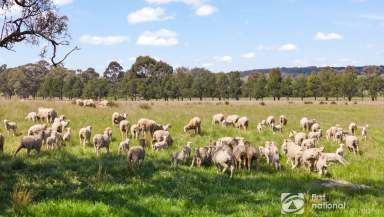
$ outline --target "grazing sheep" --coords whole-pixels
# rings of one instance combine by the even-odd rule
[[[218,124],[222,123],[222,122],[225,118],[223,114],[220,113],[218,114],[213,115],[212,120],[212,124]]]
[[[346,160],[340,155],[336,153],[321,153],[321,156],[323,156],[326,158],[327,164],[328,162],[335,163],[339,163],[343,165],[347,164]]]
[[[137,139],[138,139],[139,135],[139,128],[137,124],[133,124],[130,128],[130,130],[132,138]]]
[[[271,126],[273,122],[274,123],[275,123],[275,119],[274,116],[268,116],[266,120],[266,124],[267,126]]]
[[[368,125],[366,125],[362,127],[361,135],[365,142],[366,140],[367,142],[367,131]]]
[[[172,166],[177,166],[179,161],[186,163],[185,162],[190,158],[191,150],[192,152],[191,145],[192,144],[191,142],[187,142],[187,143],[180,152],[175,152],[172,154],[171,163]]]
[[[126,113],[122,113],[114,112],[112,115],[112,125],[119,126],[119,124],[122,120],[126,120],[128,115]]]
[[[203,147],[200,147],[195,149],[195,154],[192,160],[191,166],[192,168],[195,164],[199,167],[201,167],[202,164],[206,164],[206,165],[210,163],[211,162],[212,154],[213,147],[207,146]]]
[[[311,148],[303,150],[302,157],[301,159],[304,166],[305,166],[310,170],[308,171],[313,171],[315,168],[316,161],[318,160],[324,149],[323,147],[319,148]]]
[[[345,146],[342,142],[339,147],[338,149],[337,147],[336,154],[337,154],[343,157],[344,155],[344,146]]]
[[[28,135],[35,135],[39,134],[45,130],[47,129],[47,125],[45,124],[38,124],[31,126],[28,131]]]
[[[246,164],[246,156],[247,158],[246,146],[243,142],[241,145],[238,145],[233,148],[233,154],[235,158],[235,166],[237,169],[241,169],[242,165],[243,162],[245,168]]]
[[[261,124],[263,123],[258,123],[257,128],[257,129],[260,134],[265,127],[266,129],[266,125]]]
[[[244,116],[244,117],[239,118],[235,125],[235,127],[240,129],[247,130],[248,128],[249,121],[247,117]]]
[[[314,119],[308,119],[307,117],[303,117],[300,121],[300,127],[304,130],[305,130],[309,131],[314,123],[316,123],[316,120]]]
[[[320,129],[319,131],[315,132],[309,132],[308,135],[308,139],[311,139],[320,140],[320,139],[322,136],[322,130]]]
[[[160,151],[162,149],[168,148],[167,138],[166,136],[162,136],[164,137],[160,140],[162,141],[157,142],[154,144],[153,145],[153,150],[156,151]]]
[[[27,153],[29,157],[31,153],[31,150],[36,150],[39,154],[42,145],[43,139],[43,134],[44,134],[43,132],[38,135],[28,136],[23,136],[21,139],[20,145],[19,146],[16,150],[13,156],[15,158],[18,152],[22,149],[27,149]]]
[[[253,159],[254,160],[256,161],[256,170],[259,170],[260,158],[260,153],[258,149],[250,145],[246,145],[246,164],[248,171],[250,171]]]
[[[5,140],[4,136],[0,133],[0,151],[2,154],[4,150],[4,146]]]
[[[90,142],[91,135],[92,131],[92,127],[90,126],[86,126],[88,127],[81,128],[79,131],[80,144],[84,146]]]
[[[354,135],[355,135],[355,134],[357,130],[357,124],[353,122],[351,123],[350,123],[348,128],[351,134]]]
[[[234,114],[232,115],[226,116],[228,117],[224,120],[222,122],[223,125],[226,126],[232,125],[234,127],[236,123],[240,117],[239,115]]]
[[[317,123],[313,123],[311,127],[311,131],[314,132],[318,132],[320,129],[321,131],[320,124],[316,122]]]
[[[61,140],[61,134],[56,131],[52,131],[49,137],[47,137],[46,142],[48,149],[54,150],[53,149],[58,147]]]
[[[88,100],[83,100],[83,105],[84,107],[88,107],[95,108],[96,106],[95,102],[91,99],[86,99]]]
[[[349,150],[355,154],[357,154],[359,151],[359,142],[357,137],[352,135],[347,135],[345,138],[345,143]]]
[[[55,118],[55,119],[51,127],[53,131],[56,131],[62,133],[64,128],[68,127],[70,122],[69,120],[67,121],[62,120],[59,118]]]
[[[212,162],[216,165],[218,172],[225,173],[228,168],[230,172],[230,176],[232,179],[236,164],[236,162],[235,157],[232,152],[228,149],[224,147],[216,148],[212,155]]]
[[[112,105],[110,101],[106,100],[103,100],[99,102],[99,105],[102,107],[107,107]]]
[[[84,104],[83,100],[80,99],[76,99],[75,102],[75,104],[80,106],[84,106]]]
[[[4,120],[4,124],[5,128],[8,132],[8,134],[11,134],[11,130],[12,131],[12,135],[15,136],[17,128],[17,124],[14,122],[8,120]]]
[[[70,142],[71,138],[71,128],[66,128],[66,130],[64,132],[62,138],[63,136],[63,142]]]
[[[39,110],[38,111],[37,113],[38,117],[42,120],[44,120],[48,123],[53,123],[55,118],[57,117],[57,112],[52,108],[48,108],[41,107],[37,109]]]
[[[40,119],[36,112],[29,112],[26,117],[25,119],[31,121],[35,122],[39,120]]]
[[[278,124],[280,125],[275,125],[275,123],[271,123],[271,128],[273,133],[279,132],[282,133],[283,129],[282,125]]]
[[[283,115],[282,115],[279,117],[280,123],[281,126],[286,126],[288,121],[286,117]]]
[[[119,145],[118,152],[119,154],[123,152],[128,152],[129,148],[130,140],[128,139],[123,140],[122,143],[121,141]]]
[[[259,149],[260,153],[264,155],[266,157],[267,161],[268,164],[272,164],[276,170],[280,170],[281,169],[280,162],[279,152],[274,142],[270,141],[266,141],[264,148],[263,146],[259,147]]]
[[[109,145],[111,141],[111,137],[107,134],[109,133],[106,133],[102,134],[96,134],[93,138],[93,142],[97,157],[99,154],[99,150],[102,148],[106,148],[108,154],[109,152]]]
[[[106,129],[105,127],[104,134],[107,134],[111,139],[112,137],[112,128],[108,127]]]
[[[318,172],[320,176],[325,176],[327,173],[327,166],[328,168],[326,156],[321,155],[317,161],[316,161],[315,165]]]
[[[156,130],[153,135],[153,138],[152,143],[159,142],[160,142],[165,138],[166,141],[168,145],[172,145],[173,141],[172,137],[170,135],[169,131],[163,130]]]
[[[315,148],[315,139],[313,139],[307,138],[309,139],[304,139],[301,144],[301,147],[305,148],[303,149]]]
[[[221,137],[223,138],[219,138],[215,143],[215,147],[219,147],[228,146],[232,149],[238,145],[242,142],[244,142],[244,138],[240,137]]]
[[[141,140],[140,141],[140,146],[135,146],[129,149],[127,155],[127,157],[129,165],[133,166],[137,165],[141,165],[143,162],[145,158],[145,148],[144,150],[145,144],[145,140],[143,139]]]
[[[122,139],[127,138],[128,138],[130,131],[130,125],[128,121],[126,120],[122,120],[121,122],[120,120],[119,127],[121,133]]]
[[[148,133],[152,136],[155,131],[158,130],[164,129],[165,128],[161,125],[157,123],[153,120],[142,118],[140,119],[139,120],[137,124],[139,129],[139,130],[141,134]]]
[[[194,133],[197,134],[201,134],[201,119],[199,117],[195,117],[193,118],[189,121],[187,125],[184,126],[184,130],[185,134],[188,130],[194,130]]]
[[[287,163],[291,162],[292,166],[292,169],[297,168],[300,164],[300,160],[302,156],[303,152],[303,151],[302,147],[301,147],[293,142],[294,141],[287,140],[285,139],[281,147],[284,154],[285,153],[287,156]]]
[[[303,140],[307,138],[305,133],[304,132],[300,132],[292,131],[289,133],[289,138],[293,138],[296,144],[300,146]]]

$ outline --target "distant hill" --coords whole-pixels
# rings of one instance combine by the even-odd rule
[[[318,72],[325,67],[309,66],[307,67],[281,67],[280,69],[282,74],[285,75],[290,75],[305,74],[309,74],[312,72]],[[272,69],[268,68],[270,69],[257,69],[244,71],[240,72],[242,77],[247,77],[251,74],[254,73],[267,73]],[[358,74],[361,74],[367,66],[356,66],[355,68]],[[337,71],[341,71],[345,69],[347,67],[330,67]],[[384,65],[379,65],[381,66],[378,66],[380,70],[380,73],[383,74],[384,72]]]

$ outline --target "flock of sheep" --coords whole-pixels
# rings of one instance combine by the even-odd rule
[[[304,166],[310,171],[317,171],[321,175],[326,175],[328,163],[339,163],[343,165],[348,164],[344,157],[344,146],[356,155],[359,151],[359,140],[357,136],[357,129],[361,128],[362,139],[367,140],[367,125],[359,128],[355,123],[351,123],[346,131],[338,125],[330,127],[326,132],[326,139],[336,141],[340,146],[332,153],[324,153],[324,147],[315,146],[323,136],[319,121],[304,117],[300,121],[301,132],[291,131],[281,146],[281,153],[286,155],[287,163],[291,162],[292,169]],[[255,147],[248,141],[241,137],[223,137],[211,142],[205,146],[196,148],[192,152],[191,141],[187,143],[181,150],[172,154],[171,159],[171,166],[177,166],[180,162],[185,163],[192,158],[191,167],[214,164],[222,174],[229,170],[231,178],[236,169],[245,168],[250,171],[253,161],[258,171],[261,158],[266,158],[267,163],[277,170],[281,169],[279,148],[274,141],[266,141],[264,146]],[[121,141],[118,148],[118,154],[126,153],[129,165],[136,166],[143,163],[145,156],[145,149],[147,145],[152,144],[152,149],[157,152],[167,148],[173,144],[173,140],[169,131],[171,124],[162,125],[153,120],[142,118],[135,124],[131,125],[127,119],[128,114],[113,112],[112,117],[112,125],[120,129]],[[38,112],[31,112],[27,114],[26,119],[33,122],[40,122],[30,127],[26,136],[22,136],[20,144],[14,154],[14,158],[20,150],[27,149],[28,156],[33,149],[40,153],[41,146],[46,145],[47,149],[53,149],[63,146],[71,140],[71,134],[70,121],[63,115],[59,116],[53,108],[38,108]],[[112,138],[112,127],[106,128],[103,133],[95,134],[91,141],[92,131],[92,126],[87,126],[79,129],[79,136],[80,144],[84,147],[92,143],[95,149],[96,155],[99,155],[100,149],[104,148],[109,154],[109,148]],[[248,130],[249,122],[248,117],[241,117],[237,115],[230,115],[226,117],[222,114],[215,114],[212,118],[212,125],[230,126],[244,130]],[[269,128],[275,133],[281,133],[289,121],[285,116],[281,115],[276,122],[273,115],[257,124],[257,131],[261,132]],[[184,132],[192,131],[196,134],[201,134],[201,118],[193,117],[183,128]],[[17,123],[4,119],[4,125],[9,134],[15,136],[17,132]],[[0,151],[3,151],[5,139],[0,133]],[[131,139],[138,139],[140,145],[131,147],[130,143]]]

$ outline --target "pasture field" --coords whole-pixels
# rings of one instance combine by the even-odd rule
[[[72,217],[123,216],[281,216],[281,193],[305,193],[305,211],[303,216],[384,216],[384,109],[382,105],[364,105],[358,104],[340,105],[268,104],[262,106],[257,103],[241,103],[231,102],[227,105],[223,103],[193,102],[121,102],[116,107],[106,108],[82,108],[68,102],[44,101],[12,101],[0,101],[0,120],[7,119],[17,122],[19,129],[19,136],[13,137],[8,135],[2,125],[0,131],[6,138],[4,154],[0,154],[0,216]],[[260,171],[236,171],[232,179],[227,175],[217,174],[215,167],[189,168],[190,163],[174,168],[170,168],[170,157],[172,152],[181,148],[187,141],[191,141],[195,147],[208,145],[209,140],[225,136],[243,136],[255,146],[263,145],[266,140],[274,140],[280,147],[284,138],[288,136],[289,130],[299,129],[299,119],[304,116],[317,119],[324,131],[334,124],[338,124],[346,128],[351,121],[355,121],[359,126],[369,124],[367,142],[360,141],[361,154],[356,156],[345,150],[348,166],[334,165],[329,166],[329,178],[367,185],[367,189],[344,187],[324,187],[317,173],[310,173],[303,168],[291,170],[284,155],[281,155],[282,171],[276,171],[263,160]],[[113,127],[113,141],[111,145],[111,154],[105,154],[105,149],[97,158],[92,145],[84,149],[79,145],[78,132],[79,128],[89,125],[93,125],[93,134],[103,132],[104,128],[111,126],[111,115],[114,111],[127,112],[130,123],[134,123],[140,118],[145,117],[153,119],[160,123],[170,123],[172,127],[170,131],[174,141],[174,146],[157,154],[148,148],[142,169],[132,169],[127,166],[126,155],[117,155],[117,147],[122,138],[117,128]],[[36,111],[39,106],[54,107],[59,114],[65,114],[71,121],[70,125],[73,131],[71,144],[59,150],[49,151],[44,147],[39,156],[28,157],[25,150],[20,152],[16,159],[11,158],[18,145],[21,135],[25,135],[32,123],[24,119],[29,111]],[[250,118],[250,128],[246,132],[235,129],[211,125],[211,115],[220,112],[226,115],[235,113]],[[270,115],[277,117],[282,114],[286,115],[289,123],[282,134],[273,134],[269,129],[260,134],[256,130],[256,123]],[[346,207],[338,209],[313,209],[311,194],[325,194],[328,203],[345,203]],[[203,134],[199,136],[183,133],[183,126],[194,116],[201,117]],[[323,138],[319,144],[325,146],[327,152],[334,152],[338,146],[334,143],[328,142]],[[32,200],[24,206],[22,200],[28,198]],[[29,191],[29,196],[21,196]]]

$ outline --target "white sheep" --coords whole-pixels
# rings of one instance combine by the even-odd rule
[[[222,123],[222,122],[225,118],[223,114],[220,113],[218,114],[213,115],[212,120],[212,124],[218,124]]]
[[[4,124],[5,128],[8,132],[8,134],[11,134],[11,131],[13,136],[15,136],[16,135],[17,125],[16,123],[8,120],[4,120]]]
[[[315,148],[315,139],[311,138],[307,138],[309,139],[304,139],[301,144],[300,146],[304,148],[304,149]]]
[[[226,119],[222,121],[223,126],[228,126],[230,125],[235,126],[236,123],[240,117],[239,115],[234,114],[232,115],[228,115]]]
[[[300,146],[303,140],[307,138],[305,133],[304,132],[300,132],[292,131],[289,133],[289,137],[294,139],[295,143]]]
[[[347,135],[345,138],[345,143],[349,150],[355,154],[357,154],[359,151],[359,142],[357,137],[352,135]]]
[[[366,140],[367,142],[367,137],[368,131],[367,133],[368,124],[362,127],[361,135],[365,142]]]
[[[47,125],[45,124],[36,124],[32,126],[31,126],[28,131],[28,135],[36,135],[47,129]]]
[[[37,114],[36,112],[29,112],[26,117],[25,119],[31,121],[35,122],[39,120],[40,119]]]
[[[130,166],[141,165],[143,162],[145,158],[145,148],[144,150],[145,144],[145,140],[141,139],[143,140],[140,140],[140,146],[135,146],[129,149],[127,155],[128,162]]]
[[[167,142],[168,145],[172,145],[173,141],[173,140],[169,132],[170,131],[162,130],[158,130],[154,132],[152,142],[153,143],[162,141],[164,138],[168,141]]]
[[[271,128],[273,133],[280,132],[281,134],[283,130],[283,126],[279,124],[278,125],[274,125],[276,124],[272,122],[271,124]]]
[[[139,135],[139,128],[137,124],[132,124],[130,128],[130,130],[132,138],[137,139],[138,139]]]
[[[71,128],[66,128],[63,134],[63,141],[66,142],[70,142],[71,138]]]
[[[240,117],[235,124],[235,127],[240,129],[247,130],[248,128],[249,121],[247,117],[243,116],[245,117]]]
[[[58,147],[60,143],[61,139],[61,134],[56,131],[52,131],[50,136],[48,138],[47,136],[46,142],[48,149],[54,150],[53,149]]]
[[[357,130],[357,124],[353,122],[351,122],[348,127],[349,130],[352,135],[356,135],[355,134]]]
[[[114,112],[112,115],[112,124],[118,126],[119,126],[119,124],[122,120],[126,120],[128,115],[126,113],[122,113]]]
[[[153,144],[153,150],[156,151],[161,151],[159,150],[164,149],[168,147],[167,138],[164,136],[162,140]]]
[[[311,139],[320,140],[320,139],[322,136],[322,130],[320,129],[319,131],[315,132],[309,132],[308,135],[308,139]]]
[[[99,154],[99,152],[101,148],[105,148],[107,151],[108,154],[109,152],[109,145],[111,141],[111,137],[107,134],[109,133],[106,133],[102,134],[96,134],[93,138],[93,142],[97,157]]]
[[[266,124],[267,126],[271,126],[273,122],[274,123],[275,123],[275,119],[274,116],[270,115],[272,116],[268,116],[266,120]]]
[[[130,131],[130,123],[126,120],[122,120],[121,122],[120,120],[119,127],[122,139],[127,138],[128,138]]]
[[[104,134],[107,134],[111,139],[112,137],[112,128],[108,127],[106,129],[105,127]]]
[[[300,161],[303,153],[303,151],[302,147],[301,147],[292,141],[288,140],[285,139],[281,147],[283,152],[287,155],[287,163],[290,162],[291,162],[292,166],[292,169],[296,168],[300,165]]]
[[[54,120],[57,116],[57,112],[52,108],[47,108],[42,107],[38,108],[38,113],[37,111],[38,116],[41,120],[45,120],[48,123],[53,123]]]
[[[311,127],[311,131],[314,132],[318,132],[320,129],[321,131],[320,124],[316,122],[317,123],[313,123]]]
[[[38,134],[40,135],[26,136],[22,137],[19,147],[16,150],[13,156],[15,158],[18,152],[22,149],[27,149],[27,151],[28,157],[31,153],[31,150],[35,149],[38,153],[40,152],[43,140],[43,133]]]
[[[121,142],[120,142],[119,146],[118,151],[119,154],[123,152],[128,152],[129,148],[130,141],[128,138],[126,139]]]
[[[286,126],[288,121],[286,117],[284,116],[286,115],[281,115],[279,118],[281,127],[282,126]]]
[[[195,117],[193,118],[189,121],[187,125],[184,126],[184,132],[187,132],[189,130],[194,130],[194,133],[197,134],[201,134],[201,119],[199,117]]]
[[[81,128],[79,131],[80,144],[84,146],[90,142],[90,140],[92,132],[92,127],[90,126],[86,126],[88,127]]]
[[[191,142],[187,142],[187,143],[183,148],[182,150],[178,152],[174,152],[171,159],[171,165],[173,166],[177,166],[179,161],[183,162],[185,163],[190,157],[192,149],[191,146],[192,143]]]

